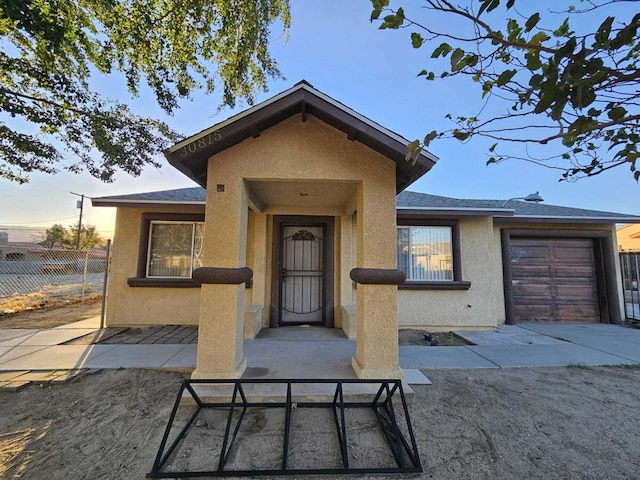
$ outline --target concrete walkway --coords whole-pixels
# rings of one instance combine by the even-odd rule
[[[585,365],[640,365],[640,330],[616,325],[592,324],[521,324],[517,326],[503,325],[495,331],[482,332],[461,330],[454,332],[475,344],[467,346],[403,346],[399,347],[401,367],[405,370],[407,384],[429,383],[418,369],[448,368],[498,368]],[[43,381],[68,378],[68,371],[88,371],[112,368],[145,368],[187,370],[195,368],[196,344],[106,344],[86,345],[65,343],[98,331],[98,318],[46,330],[0,329],[0,386],[28,379],[37,380],[39,371]],[[355,342],[344,338],[339,330],[304,327],[290,327],[286,329],[266,330],[258,339],[245,341],[245,353],[249,367],[244,375],[248,378],[355,378],[350,366],[355,350]]]

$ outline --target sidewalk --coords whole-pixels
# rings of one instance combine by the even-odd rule
[[[405,371],[406,381],[411,384],[429,382],[417,369],[452,368],[496,368],[557,366],[640,365],[640,330],[616,325],[592,324],[521,324],[517,326],[502,325],[495,331],[482,332],[461,330],[454,332],[476,345],[451,347],[443,346],[399,346],[400,365]],[[100,369],[135,368],[149,368],[187,371],[195,367],[197,345],[191,344],[128,344],[64,345],[64,343],[99,331],[99,319],[95,318],[47,330],[28,330],[12,329],[0,330],[0,386],[31,381],[63,381],[69,378],[69,371],[84,373]],[[355,378],[350,366],[356,342],[342,338],[331,331],[321,337],[315,337],[307,330],[297,335],[285,335],[282,339],[268,334],[265,339],[245,340],[245,353],[248,363],[246,378]]]

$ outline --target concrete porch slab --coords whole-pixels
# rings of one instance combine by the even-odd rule
[[[404,378],[402,382],[410,385],[430,385],[433,383],[418,369],[403,369]]]
[[[248,369],[255,367],[261,369],[253,372],[253,379],[258,377],[291,379],[302,378],[356,378],[351,365],[351,360],[355,353],[355,342],[344,339],[340,341],[297,341],[265,340],[257,339],[244,341],[244,351],[247,361]]]

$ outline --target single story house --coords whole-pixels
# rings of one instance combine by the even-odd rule
[[[615,223],[640,222],[633,216],[509,200],[465,200],[406,191],[413,182],[429,171],[438,159],[424,150],[413,164],[405,160],[407,140],[336,101],[303,81],[270,99],[182,141],[166,152],[167,161],[201,186],[193,188],[94,198],[93,206],[118,207],[108,290],[106,319],[108,326],[148,326],[168,323],[200,326],[195,378],[238,378],[247,366],[242,351],[244,338],[253,338],[260,329],[307,324],[341,329],[357,343],[352,365],[359,378],[399,378],[397,328],[441,330],[456,328],[490,329],[504,323],[537,321],[552,322],[620,322],[623,309]]]

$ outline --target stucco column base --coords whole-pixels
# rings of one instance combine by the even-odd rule
[[[352,359],[352,367],[356,375],[360,379],[392,379],[403,380],[403,372],[401,368],[365,368],[359,363],[355,355]]]
[[[403,379],[403,373],[399,366],[398,353],[397,308],[397,285],[379,285],[357,284],[357,311],[356,354],[352,361],[352,366],[358,378],[369,379]]]
[[[243,357],[239,365],[231,372],[227,371],[205,371],[197,369],[192,372],[191,379],[237,379],[241,378],[247,366],[246,358]]]

